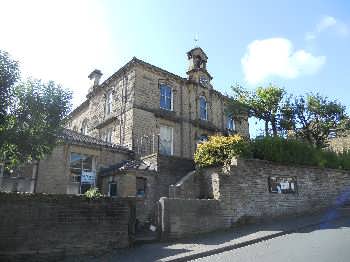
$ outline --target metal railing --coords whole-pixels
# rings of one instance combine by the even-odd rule
[[[136,154],[141,157],[157,153],[159,152],[159,147],[160,143],[159,134],[153,134],[149,135],[143,135],[139,136],[134,139],[134,149]]]

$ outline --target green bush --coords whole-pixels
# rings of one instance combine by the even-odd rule
[[[96,187],[93,187],[91,188],[84,193],[84,196],[88,198],[93,199],[99,198],[103,196],[99,191],[100,190]]]
[[[350,170],[350,152],[338,153],[328,150],[323,150],[305,142],[294,139],[286,139],[278,137],[264,137],[264,138],[252,140],[251,143],[252,157],[258,159],[293,165],[303,165],[316,166],[324,168],[345,169]]]
[[[317,148],[310,144],[296,139],[287,139],[279,137],[269,137],[259,138],[249,141],[244,140],[239,135],[226,137],[222,136],[211,136],[207,142],[198,145],[197,149],[194,156],[194,160],[198,166],[203,167],[216,166],[229,164],[232,157],[239,156],[245,158],[252,158],[270,161],[288,165],[302,165],[315,166],[324,168],[328,168],[350,170],[350,151],[338,153],[328,150]]]
[[[208,141],[198,144],[197,149],[194,156],[194,160],[197,165],[201,167],[206,167],[213,166],[224,165],[228,164],[231,159],[235,156],[246,154],[249,150],[249,143],[236,134],[232,136],[211,136]]]

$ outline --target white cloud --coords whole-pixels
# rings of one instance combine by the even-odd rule
[[[306,40],[313,40],[317,38],[323,31],[330,30],[332,29],[338,35],[344,37],[348,36],[349,32],[347,25],[331,16],[324,16],[319,22],[314,30],[314,31],[306,33],[306,37],[305,35]]]
[[[337,23],[336,19],[334,17],[328,16],[326,16],[321,19],[321,20],[318,24],[316,28],[317,28],[317,32],[319,32],[319,33],[326,29],[336,25]]]
[[[256,40],[249,44],[246,53],[241,60],[246,82],[253,85],[262,82],[273,77],[278,77],[290,79],[300,77],[298,76],[309,74],[314,74],[322,67],[326,60],[325,56],[315,56],[303,50],[299,50],[293,51],[293,45],[288,39],[282,38],[269,38],[271,39]]]
[[[70,0],[50,1],[40,0],[26,1],[11,0],[7,1],[1,1],[2,13],[0,17],[0,48],[7,51],[20,62],[23,76],[29,75],[46,80],[54,80],[66,87],[72,89],[74,93],[74,104],[76,105],[84,99],[88,88],[88,80],[87,75],[96,67],[102,69],[108,64],[112,64],[113,59],[116,55],[113,48],[105,13],[105,11],[98,1],[82,0],[68,1]]]

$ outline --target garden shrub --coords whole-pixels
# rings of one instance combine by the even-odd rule
[[[229,164],[232,157],[239,156],[245,158],[252,158],[270,161],[288,165],[300,165],[315,166],[323,168],[328,168],[350,170],[350,151],[346,151],[342,153],[338,153],[328,150],[317,148],[306,142],[295,139],[287,139],[279,137],[265,137],[247,141],[237,135],[225,137],[223,136],[214,136],[209,138],[209,141],[198,145],[194,158],[197,165],[201,167],[224,165]]]
[[[233,157],[245,154],[249,151],[249,143],[237,134],[232,136],[211,136],[208,141],[198,144],[197,149],[194,156],[194,160],[196,164],[200,167],[217,166],[221,165],[225,165],[229,163]]]
[[[91,188],[84,193],[84,196],[88,198],[93,199],[99,198],[103,196],[100,192],[98,188],[97,187],[93,187]]]
[[[324,168],[345,169],[350,170],[350,156],[349,152],[338,153],[328,150],[317,148],[310,144],[300,140],[294,139],[287,139],[279,137],[263,137],[265,138],[252,140],[251,143],[252,156],[254,158],[276,162],[284,164],[316,166]]]

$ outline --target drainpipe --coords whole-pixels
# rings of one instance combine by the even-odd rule
[[[38,176],[39,164],[39,160],[35,160],[33,168],[32,179],[31,193],[36,193],[37,185]]]

